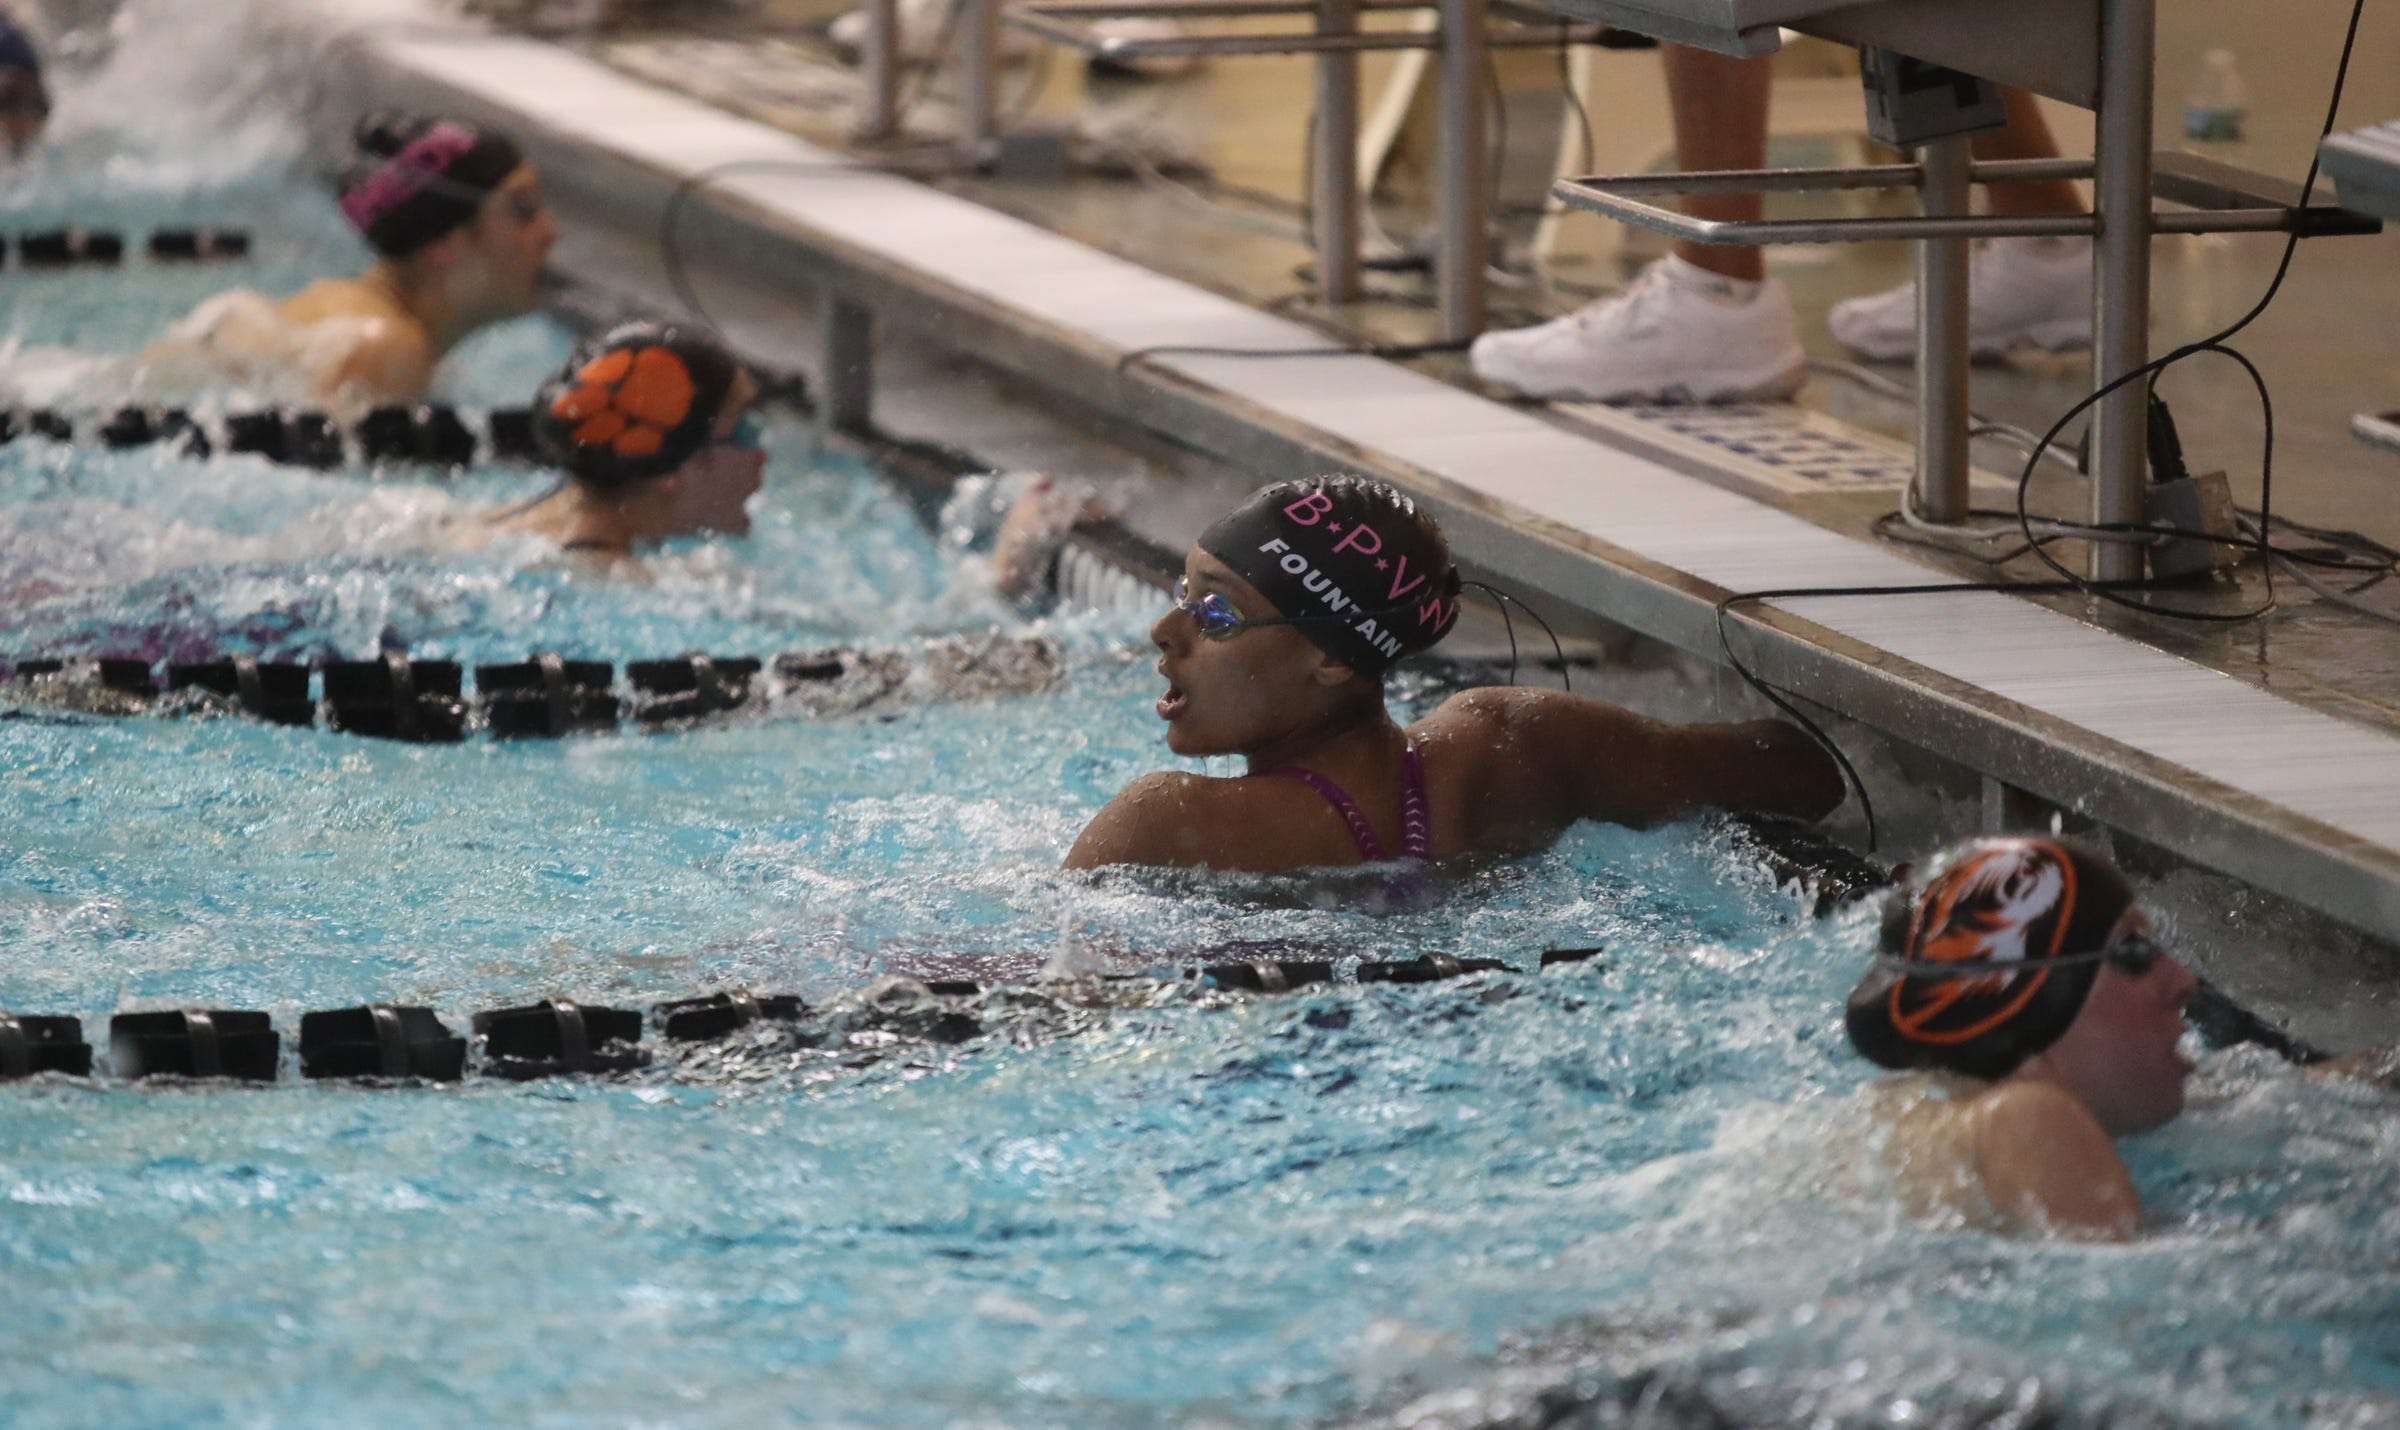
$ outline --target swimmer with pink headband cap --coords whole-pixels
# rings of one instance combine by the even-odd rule
[[[38,140],[50,114],[51,103],[39,54],[22,26],[0,4],[0,145],[4,145],[9,157],[21,157]]]
[[[248,291],[218,295],[179,325],[151,356],[198,348],[239,383],[280,367],[298,367],[302,397],[346,411],[424,399],[436,363],[458,342],[488,324],[523,315],[536,307],[540,274],[559,233],[534,168],[505,135],[458,120],[384,114],[363,119],[353,134],[356,158],[339,184],[339,207],[376,256],[368,268],[354,277],[322,280],[279,302]]]

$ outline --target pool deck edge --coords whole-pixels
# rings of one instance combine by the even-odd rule
[[[1734,590],[1842,584],[1885,585],[1953,579],[1650,460],[1371,357],[1262,361],[1166,354],[1126,367],[1125,355],[1159,343],[1284,348],[1321,346],[1316,332],[628,76],[536,40],[416,29],[351,32],[329,60],[346,66],[345,102],[444,107],[512,126],[570,205],[600,203],[629,223],[654,223],[677,188],[723,164],[750,164],[686,198],[684,242],[839,297],[903,328],[1268,477],[1346,467],[1397,482],[1430,503],[1465,557],[1521,583],[1721,664],[1714,607]],[[2011,787],[2318,910],[2389,942],[2400,942],[2400,737],[2297,705],[2129,639],[2005,596],[1965,592],[1928,598],[1803,599],[1744,608],[1733,635],[1745,661],[1774,684]],[[307,6],[319,34],[339,21]]]

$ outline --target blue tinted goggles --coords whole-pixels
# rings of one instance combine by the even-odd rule
[[[1299,624],[1326,617],[1298,617],[1244,618],[1225,596],[1216,592],[1207,592],[1195,598],[1191,595],[1189,577],[1178,579],[1175,589],[1175,608],[1189,617],[1204,638],[1217,641],[1228,640],[1252,628]]]

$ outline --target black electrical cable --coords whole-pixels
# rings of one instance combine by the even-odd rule
[[[1168,344],[1130,350],[1117,359],[1114,370],[1120,374],[1153,357],[1167,355],[1207,356],[1252,359],[1307,358],[1346,356],[1360,356],[1394,360],[1405,360],[1437,354],[1465,351],[1472,344],[1472,338],[1414,343],[1372,344],[1276,349],[1264,349]]]
[[[922,177],[926,175],[886,164],[843,161],[753,159],[729,161],[696,171],[684,177],[670,193],[661,210],[657,242],[666,279],[677,300],[691,316],[709,330],[723,337],[726,330],[708,314],[689,278],[676,243],[677,226],[684,206],[717,181],[744,174],[825,176]],[[929,142],[901,152],[939,152],[956,160],[954,147],[937,142]]]
[[[1869,852],[1878,847],[1879,830],[1870,795],[1851,761],[1817,722],[1766,683],[1734,651],[1727,617],[1736,606],[1772,600],[1975,593],[2032,594],[2069,594],[2095,586],[2120,588],[2147,583],[2076,581],[2020,582],[1932,582],[1885,586],[1803,587],[1737,592],[1725,596],[1714,605],[1714,618],[1720,646],[1733,669],[1748,685],[1794,721],[1834,759],[1858,797],[1866,826]]]
[[[1514,595],[1488,583],[1479,581],[1462,581],[1462,588],[1480,589],[1488,593],[1498,601],[1510,647],[1511,657],[1508,684],[1513,687],[1517,684],[1519,665],[1519,650],[1508,608],[1512,604],[1527,611],[1528,615],[1540,625],[1551,641],[1565,691],[1572,694],[1571,679],[1562,643],[1550,625],[1535,608]]]
[[[2210,540],[2256,549],[2264,569],[2265,593],[2259,605],[2240,612],[2213,612],[2158,604],[2115,593],[2098,583],[2086,582],[2035,542],[2027,507],[2027,490],[2036,453],[2029,461],[2018,488],[2017,516],[2032,555],[2063,579],[2106,601],[2147,615],[2218,624],[2238,624],[2258,619],[2278,608],[2274,590],[2273,552],[2263,522],[2255,541],[2194,533],[2192,539]],[[2205,352],[2219,353],[2238,363],[2249,376],[2260,400],[2262,419],[2261,512],[2271,513],[2274,426],[2271,394],[2255,364],[2237,350],[2212,340],[2182,347],[2158,362],[2127,376],[2134,377],[2178,359]],[[2043,440],[2045,447],[2074,415],[2107,393],[2125,385],[2126,379],[2118,379],[2070,410]],[[2088,530],[2107,530],[2116,524],[2100,524]]]
[[[2152,615],[2224,623],[2257,619],[2275,609],[2273,582],[2274,551],[2267,536],[2273,520],[2271,504],[2272,408],[2266,385],[2251,360],[2226,344],[2266,311],[2286,281],[2302,235],[2296,220],[2269,285],[2248,311],[2230,325],[2208,337],[2185,344],[2109,380],[2061,414],[2028,455],[2016,487],[2016,516],[2028,543],[2034,539],[2028,505],[2030,484],[2038,463],[2074,419],[2129,383],[2152,378],[2172,365],[2203,352],[2218,352],[2241,365],[2260,394],[2264,435],[2261,476],[2260,528],[2253,544],[2265,568],[2266,595],[2261,605],[2249,612],[2233,615],[2158,606],[2115,594],[2102,583],[2081,578],[2036,546],[2032,553],[2082,592]],[[2362,20],[2365,0],[2354,0],[2325,117],[2318,134],[2319,141],[2333,132]],[[2321,151],[2313,145],[2305,176],[2299,187],[2295,217],[2310,206],[2321,162]]]

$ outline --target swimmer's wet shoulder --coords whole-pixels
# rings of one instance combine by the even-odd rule
[[[1968,1106],[1974,1134],[1974,1164],[1992,1206],[2008,1221],[2079,1239],[2122,1240],[2137,1234],[2143,1221],[2140,1198],[2110,1136],[2083,1101],[2061,1085],[2029,1080],[2004,1083],[1981,1094]]]
[[[370,405],[386,397],[419,395],[426,391],[441,354],[425,329],[389,287],[365,277],[321,280],[280,303],[278,313],[290,326],[305,329],[341,324],[347,329],[339,351],[328,354],[320,370],[306,374],[318,393],[346,407]]]
[[[2140,1200],[2110,1138],[2083,1104],[2061,1087],[2036,1081],[1990,1083],[1939,1073],[1912,1073],[1889,1078],[1870,1090],[1866,1107],[1889,1133],[1883,1153],[1903,1205],[1914,1216],[1954,1215],[1970,1226],[1998,1232],[2036,1230],[2082,1239],[2125,1239],[2139,1231]]]

